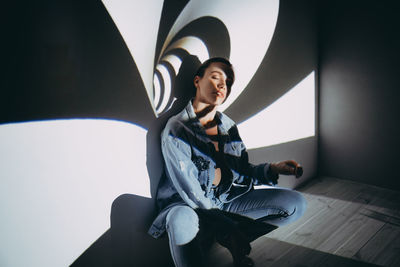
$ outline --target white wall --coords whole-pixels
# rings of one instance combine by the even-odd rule
[[[0,266],[68,266],[110,227],[110,212],[112,203],[120,194],[129,193],[150,198],[149,180],[146,168],[146,130],[133,124],[116,121],[88,120],[60,120],[0,125],[0,216],[1,220],[0,235],[2,241],[0,245]]]

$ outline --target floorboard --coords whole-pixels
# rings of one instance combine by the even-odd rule
[[[400,266],[400,192],[340,179],[325,177],[319,177],[298,189],[306,198],[308,202],[308,209],[303,217],[290,225],[282,227],[252,242],[252,251],[250,256],[258,266],[395,266]],[[209,258],[210,262],[209,266],[224,267],[232,266],[232,260],[228,251],[219,245],[215,245],[212,249]]]

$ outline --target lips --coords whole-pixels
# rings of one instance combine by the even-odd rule
[[[217,92],[219,91],[213,93],[215,94],[215,95],[222,98],[224,97],[224,94],[221,92]]]

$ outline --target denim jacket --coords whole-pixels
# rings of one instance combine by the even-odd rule
[[[277,175],[270,173],[269,163],[254,165],[248,162],[248,154],[238,132],[236,124],[227,116],[220,112],[216,112],[216,120],[218,124],[218,131],[221,137],[219,147],[223,149],[224,154],[227,164],[232,172],[232,177],[227,181],[221,180],[219,194],[215,195],[215,188],[212,184],[214,180],[216,165],[216,149],[197,117],[190,101],[184,110],[169,119],[161,135],[161,147],[165,164],[165,173],[160,182],[157,192],[157,203],[161,211],[156,218],[149,230],[149,234],[156,238],[162,235],[165,231],[165,217],[171,207],[178,204],[188,205],[194,209],[199,208],[204,209],[221,208],[223,204],[230,202],[251,190],[254,185],[269,184],[276,184]]]

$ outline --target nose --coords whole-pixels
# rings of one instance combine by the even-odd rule
[[[224,79],[220,79],[217,85],[218,89],[224,89],[226,87],[226,83]]]

